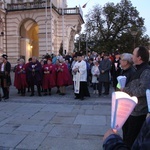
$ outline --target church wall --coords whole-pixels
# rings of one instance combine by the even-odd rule
[[[5,24],[5,17],[4,12],[1,12],[0,10],[0,22],[1,20],[0,27],[0,53],[1,55],[6,48],[6,37]]]
[[[33,22],[37,23],[39,30],[38,36],[39,38],[39,58],[46,54],[46,26],[45,13],[45,9],[37,9],[33,10],[15,11],[9,11],[7,14],[7,20],[6,18],[7,25],[6,29],[7,29],[7,50],[6,52],[11,59],[10,62],[15,65],[17,59],[22,55],[27,55],[27,57],[29,56],[30,52],[21,52],[22,48],[24,50],[26,49],[20,47],[24,47],[28,46],[30,41],[29,41],[28,37],[23,39],[21,38],[20,33],[20,28],[22,24],[26,21],[30,19],[34,21]],[[50,24],[50,19],[48,19],[47,25],[48,37],[48,53],[53,53],[58,54],[62,40],[63,32],[62,19],[62,15],[60,15],[54,10],[52,10],[52,52],[50,49],[50,39],[51,37],[50,32],[50,28],[51,22]],[[83,21],[79,15],[65,15],[64,18],[64,50],[71,52],[73,49],[73,39],[75,35],[80,31],[76,29],[72,29],[72,26],[80,26],[84,22]],[[50,17],[50,11],[48,11],[48,18],[51,18]],[[24,44],[23,41],[27,41]],[[6,45],[3,41],[4,45]]]

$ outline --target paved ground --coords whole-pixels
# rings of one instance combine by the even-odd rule
[[[93,90],[89,88],[91,94],[91,98],[87,98],[83,101],[75,100],[74,97],[72,87],[67,87],[67,93],[64,97],[56,94],[56,89],[52,89],[52,95],[39,97],[36,94],[34,97],[30,97],[28,92],[25,97],[18,95],[16,89],[13,87],[11,87],[10,95],[10,99],[6,102],[0,102],[0,150],[102,150],[102,137],[105,132],[110,126],[111,95],[98,97],[97,95],[92,94]]]

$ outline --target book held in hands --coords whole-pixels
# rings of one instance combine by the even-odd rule
[[[133,110],[136,105],[138,101],[136,97],[135,96],[131,97],[126,93],[124,92],[119,91],[117,92],[113,92],[112,95],[112,99],[111,116],[111,128],[115,130],[120,130],[127,119]]]

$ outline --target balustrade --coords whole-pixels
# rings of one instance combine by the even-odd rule
[[[33,2],[21,3],[17,3],[7,4],[7,10],[10,11],[24,10],[35,9],[41,9],[45,8],[46,4],[47,3],[40,1],[42,2]],[[77,7],[73,8],[64,8],[64,14],[66,15],[79,14],[83,17],[82,11],[81,8]],[[62,13],[62,8],[58,8],[53,5],[52,6],[52,7],[55,11],[61,15]]]

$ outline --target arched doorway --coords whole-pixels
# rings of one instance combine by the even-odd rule
[[[34,20],[30,19],[25,19],[27,20],[24,20],[20,28],[20,38],[21,36],[20,43],[20,57],[22,57],[25,59],[26,63],[30,57],[34,56],[39,57],[39,36],[38,38],[39,29],[38,25]]]

